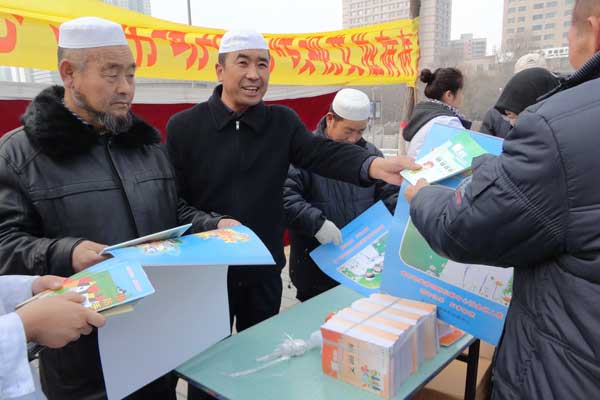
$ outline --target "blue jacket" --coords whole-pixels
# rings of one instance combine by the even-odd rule
[[[323,177],[300,168],[290,167],[284,187],[284,207],[287,224],[289,228],[291,245],[290,262],[290,275],[294,284],[300,291],[310,286],[325,290],[333,285],[312,261],[308,254],[320,244],[314,237],[327,218],[341,228],[359,215],[379,200],[383,200],[389,210],[393,212],[396,204],[399,188],[381,181],[367,187],[362,187],[341,181]],[[384,156],[373,144],[361,139],[356,145],[367,150],[372,156]],[[322,118],[315,132],[317,136],[325,137],[325,118]]]
[[[600,255],[600,192],[598,188],[600,165],[600,79],[589,79],[585,82],[570,88],[528,108],[519,117],[517,123],[505,140],[502,154],[497,157],[485,155],[475,160],[471,181],[456,192],[437,186],[426,187],[415,196],[411,205],[411,217],[416,226],[436,252],[459,262],[515,267],[512,302],[507,317],[503,338],[499,346],[495,363],[493,399],[595,399],[600,392]]]

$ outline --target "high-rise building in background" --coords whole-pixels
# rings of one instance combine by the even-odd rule
[[[548,59],[568,59],[568,33],[571,22],[571,15],[575,0],[555,0],[551,1],[533,0],[504,0],[502,43],[503,52],[511,52],[518,56],[524,53],[535,51],[543,51]]]
[[[477,59],[482,58],[486,56],[487,40],[486,38],[474,38],[474,34],[470,33],[468,34],[461,34],[460,39],[452,40],[450,42],[450,50],[458,56],[458,57],[469,60],[470,59]]]
[[[434,67],[437,58],[442,50],[449,45],[450,33],[452,0],[422,0],[420,12],[420,28],[419,37],[421,53],[420,67]],[[410,1],[406,0],[343,0],[343,28],[348,28],[379,23],[408,18],[410,9]]]

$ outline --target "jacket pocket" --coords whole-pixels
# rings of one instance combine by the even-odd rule
[[[79,182],[50,188],[33,190],[30,192],[31,198],[34,203],[43,200],[52,200],[75,195],[97,191],[110,190],[117,189],[118,187],[114,180],[110,179],[103,179],[98,180]]]
[[[101,212],[96,205],[100,203],[117,203],[121,200],[119,188],[114,181],[105,179],[93,181],[79,182],[51,188],[34,190],[30,194],[34,206],[41,220],[43,235],[47,237],[82,236],[89,234],[90,227],[102,220],[107,215],[101,216]]]
[[[135,175],[135,180],[137,183],[141,183],[154,180],[171,180],[175,178],[174,172],[170,171],[147,170],[147,171],[142,172]]]
[[[477,175],[470,175],[461,182],[457,188],[462,194],[467,194],[469,199],[474,199],[495,183],[499,176],[497,169],[496,157],[489,155],[485,155],[477,158],[473,161],[473,171],[477,171]]]

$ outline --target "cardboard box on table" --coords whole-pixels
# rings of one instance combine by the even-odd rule
[[[467,364],[458,360],[454,360],[439,374],[422,389],[412,400],[462,400],[464,397]],[[476,400],[486,400],[490,398],[491,386],[492,360],[495,347],[481,341],[480,354],[476,385]]]

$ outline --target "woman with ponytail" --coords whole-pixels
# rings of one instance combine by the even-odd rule
[[[424,94],[428,99],[416,105],[409,121],[403,132],[404,139],[409,143],[406,155],[413,157],[417,156],[429,131],[434,123],[469,129],[472,124],[458,110],[462,102],[463,96],[463,76],[460,70],[453,68],[439,68],[432,72],[428,69],[422,69],[419,79],[426,84]]]

